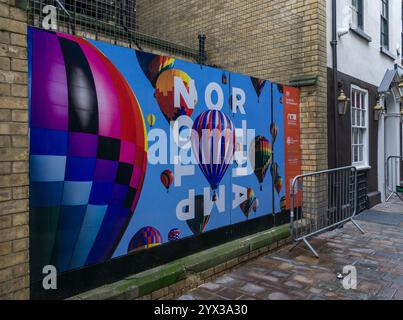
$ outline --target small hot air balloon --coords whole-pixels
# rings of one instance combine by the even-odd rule
[[[286,210],[286,198],[284,195],[280,200],[280,206],[281,212],[285,212]]]
[[[155,88],[158,76],[163,72],[173,67],[174,65],[175,59],[170,57],[157,55],[150,53],[139,51],[136,50],[136,56],[141,68],[153,87]]]
[[[276,162],[272,163],[272,164],[270,168],[271,175],[274,180],[276,179],[276,178],[279,174],[279,167],[277,163]]]
[[[168,234],[168,240],[170,241],[174,241],[179,240],[181,232],[181,230],[177,228],[173,228],[175,229],[170,230]]]
[[[176,69],[169,69],[160,74],[156,82],[155,97],[162,113],[163,113],[168,122],[175,121],[179,117],[183,115],[191,116],[194,109],[190,108],[182,97],[180,99],[180,108],[175,108],[174,101],[174,78],[181,78],[185,87],[189,92],[192,79],[184,72],[180,70]],[[197,102],[197,93],[194,89],[194,107]]]
[[[223,112],[216,110],[208,110],[199,115],[194,122],[191,139],[192,141],[192,148],[196,159],[202,172],[209,183],[212,190],[214,190],[213,201],[216,201],[216,191],[230,164],[233,158],[235,147],[235,132],[233,123]]]
[[[174,178],[173,174],[171,170],[167,169],[162,172],[160,176],[160,179],[162,183],[167,190],[168,193],[169,191],[169,189],[173,182]]]
[[[259,206],[259,199],[257,198],[255,198],[252,204],[252,209],[255,213],[256,212]]]
[[[260,184],[260,189],[262,192],[262,186],[269,164],[270,164],[271,154],[270,142],[266,138],[262,136],[257,136],[252,142],[250,148],[250,155],[249,153],[250,160],[253,166],[254,172]]]
[[[132,238],[128,246],[128,252],[131,252],[139,250],[147,249],[161,245],[163,243],[163,239],[159,231],[155,228],[148,226],[142,228],[138,231],[136,233]]]
[[[277,176],[274,182],[274,184],[275,188],[278,193],[279,194],[280,194],[283,184],[283,180],[281,176]]]
[[[153,114],[148,114],[147,119],[147,121],[149,125],[151,128],[155,125],[156,119],[155,115]]]
[[[192,232],[195,236],[202,234],[204,231],[210,218],[210,215],[206,216],[204,214],[204,196],[202,195],[198,195],[196,196],[195,197],[195,215],[194,219],[187,220],[186,222],[188,226]]]
[[[252,188],[248,188],[247,191],[247,199],[243,202],[240,204],[240,208],[245,216],[247,218],[248,218],[253,208],[253,204],[256,198],[255,198],[253,189]]]
[[[278,135],[278,131],[279,131],[277,124],[273,122],[274,123],[271,123],[270,127],[270,131],[272,138],[272,143],[274,144]]]
[[[260,96],[266,83],[266,80],[262,80],[254,77],[251,77],[251,80],[256,93],[258,98],[258,102],[260,100]]]

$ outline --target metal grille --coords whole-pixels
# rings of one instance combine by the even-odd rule
[[[56,6],[58,19],[57,26],[58,31],[139,49],[172,56],[249,75],[282,83],[286,83],[289,79],[303,72],[304,47],[312,44],[303,41],[303,32],[300,32],[304,24],[304,14],[296,10],[290,10],[289,6],[284,6],[283,1],[274,0],[269,3],[265,0],[250,1],[182,0],[28,0],[28,24],[41,28],[44,16],[43,7],[48,4]]]
[[[42,22],[47,13],[44,13],[43,8],[47,5],[53,5],[57,10],[57,31],[68,33],[93,39],[128,47],[134,47],[141,50],[145,49],[183,57],[195,61],[199,61],[199,54],[197,46],[193,48],[188,47],[156,37],[140,31],[137,22],[136,0],[28,0],[28,23],[33,26],[38,27],[42,27]],[[198,41],[196,37],[195,44]]]
[[[346,167],[302,175],[295,177],[291,185],[291,233],[294,241],[298,244],[302,241],[306,244],[317,258],[318,254],[315,250],[309,243],[307,239],[315,235],[350,221],[352,222],[362,231],[353,219],[357,212],[358,186],[357,171],[355,167]]]

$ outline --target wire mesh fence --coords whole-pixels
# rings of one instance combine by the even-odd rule
[[[249,1],[235,0],[231,1],[217,0],[101,0],[28,0],[28,24],[42,28],[42,22],[48,13],[44,13],[43,9],[48,4],[57,8],[57,31],[68,33],[147,51],[170,55],[201,63],[284,83],[290,77],[290,73],[299,74],[303,66],[303,34],[301,30],[303,22],[303,13],[299,13],[283,1],[273,0],[269,3],[265,0]],[[294,44],[290,51],[290,43]]]

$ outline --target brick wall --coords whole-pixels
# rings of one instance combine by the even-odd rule
[[[303,75],[318,75],[318,82],[316,86],[302,88],[301,120],[302,154],[303,171],[314,171],[327,168],[327,146],[326,73],[326,0],[258,0],[252,1],[236,0],[232,1],[208,0],[203,1],[195,0],[137,0],[137,22],[139,31],[192,48],[197,48],[199,32],[206,34],[206,49],[209,63],[232,71],[248,74],[286,84],[293,77]]]
[[[18,9],[15,5],[15,0],[0,0],[0,299],[29,299],[29,255],[28,248],[29,244],[28,207],[28,135],[27,86],[26,15],[25,10]]]

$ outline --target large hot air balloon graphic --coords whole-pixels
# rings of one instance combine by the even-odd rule
[[[251,81],[257,95],[258,99],[259,100],[264,87],[266,83],[266,80],[259,79],[254,77],[251,77]]]
[[[232,122],[223,112],[216,110],[208,110],[199,115],[194,122],[191,139],[192,141],[192,148],[196,159],[202,172],[209,183],[212,190],[214,191],[213,196],[213,201],[216,201],[216,191],[229,166],[232,161],[235,149],[235,130]]]
[[[261,136],[257,136],[252,142],[250,148],[250,152],[249,157],[256,176],[260,184],[260,189],[262,192],[263,188],[262,185],[264,181],[270,162],[271,156],[271,150],[270,143],[265,137]]]
[[[141,68],[153,87],[155,88],[157,80],[160,74],[165,71],[174,67],[175,59],[167,56],[156,55],[149,53],[140,51],[136,51],[136,56]]]
[[[243,202],[240,204],[240,208],[247,219],[250,216],[252,209],[255,213],[257,209],[256,201],[256,198],[254,194],[254,192],[252,188],[248,188],[247,191],[247,199]]]
[[[155,124],[156,120],[156,118],[154,114],[153,114],[148,114],[147,117],[147,122],[151,129]]]
[[[175,241],[180,239],[181,230],[177,228],[173,228],[175,229],[171,229],[168,234],[168,241]]]
[[[276,123],[272,122],[270,126],[270,131],[272,138],[272,143],[274,144],[277,138],[279,130],[278,125]]]
[[[106,56],[88,41],[73,36],[34,29],[29,29],[31,63],[30,114],[30,217],[35,235],[31,240],[33,267],[37,271],[45,265],[54,265],[60,272],[105,261],[111,258],[136,208],[142,190],[147,161],[147,143],[144,118],[139,104],[127,81]]]
[[[168,193],[169,191],[169,189],[173,182],[174,178],[173,174],[171,170],[167,169],[168,170],[165,170],[161,173],[160,178],[161,182],[163,185],[167,190]]]
[[[155,97],[159,106],[161,111],[169,123],[176,120],[179,117],[183,115],[191,116],[193,109],[188,105],[183,97],[180,98],[180,108],[175,108],[174,101],[174,80],[176,77],[181,79],[186,89],[190,92],[191,88],[191,78],[184,72],[180,70],[176,69],[170,69],[160,74],[156,82]],[[193,108],[197,102],[197,94],[196,90],[193,90],[194,103]]]
[[[160,245],[164,242],[160,232],[154,227],[147,226],[142,228],[134,235],[129,243],[127,252],[132,252],[140,250],[149,249]]]
[[[191,219],[186,221],[188,226],[192,232],[195,236],[199,235],[203,233],[207,225],[210,218],[210,215],[206,216],[204,214],[204,196],[202,195],[198,195],[196,196],[195,197],[195,202],[194,206],[195,210],[195,215],[194,219]]]

